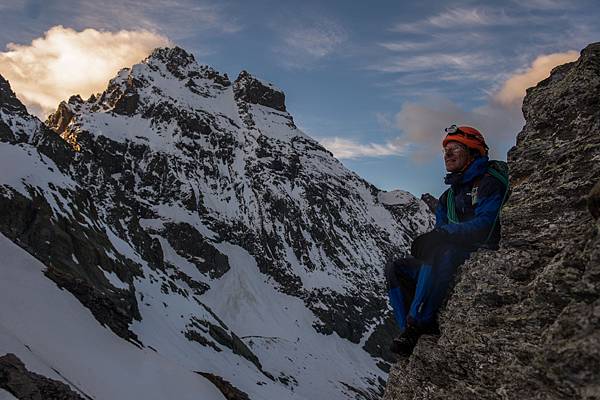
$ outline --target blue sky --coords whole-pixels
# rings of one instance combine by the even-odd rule
[[[600,40],[600,7],[593,1],[525,0],[498,2],[382,1],[360,2],[336,1],[257,1],[159,0],[89,1],[32,0],[24,2],[0,0],[0,12],[3,16],[0,28],[0,52],[9,52],[8,43],[26,46],[58,25],[80,32],[88,28],[103,32],[147,30],[192,52],[200,63],[208,64],[234,78],[243,68],[285,90],[288,109],[299,127],[331,149],[347,166],[382,189],[406,189],[417,195],[427,191],[437,196],[444,190],[440,143],[443,128],[453,123],[473,125],[481,129],[493,148],[492,156],[503,159],[523,124],[519,93],[535,78],[542,79],[549,66],[564,62],[589,43]],[[0,53],[0,74],[4,53]]]

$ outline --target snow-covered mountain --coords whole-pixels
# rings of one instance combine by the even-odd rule
[[[125,398],[128,389],[105,389],[129,383],[113,377],[132,373],[132,385],[137,385],[135,368],[184,371],[178,393],[189,391],[189,371],[199,372],[223,391],[252,399],[377,398],[381,393],[390,359],[385,350],[394,326],[386,303],[382,267],[388,256],[405,252],[411,237],[431,227],[433,219],[425,203],[405,191],[382,192],[344,167],[331,153],[298,129],[286,109],[283,91],[243,71],[234,82],[211,68],[198,65],[192,55],[177,47],[155,50],[146,60],[118,73],[105,91],[85,101],[74,95],[43,124],[25,111],[4,80],[0,80],[0,233],[8,256],[0,266],[22,283],[21,290],[1,291],[1,322],[0,351],[15,353],[33,370],[43,375],[54,369],[56,378],[92,398]],[[26,307],[16,314],[4,297],[16,295],[36,309],[50,308],[59,327],[32,339],[26,332],[45,329],[49,319]],[[112,330],[119,337],[91,341],[84,360],[69,324],[71,319],[83,337],[105,337]],[[154,380],[152,371],[139,377],[150,385],[144,398],[160,398],[171,381]],[[109,368],[106,358],[113,352],[137,354]],[[35,277],[30,290],[17,268]],[[42,273],[65,292],[42,280]],[[47,348],[62,349],[59,357]],[[98,323],[95,327],[88,321],[92,315]]]

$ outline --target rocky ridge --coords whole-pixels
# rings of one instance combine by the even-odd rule
[[[25,367],[23,363],[18,357],[10,353],[0,357],[0,388],[5,390],[21,400],[47,400],[51,399],[70,400],[84,400],[76,392],[72,391],[68,385],[62,382],[50,379],[29,371]]]
[[[598,218],[598,190],[590,191],[600,176],[600,42],[585,47],[577,61],[554,68],[550,77],[527,91],[523,106],[526,123],[508,157],[512,195],[503,212],[503,239],[499,252],[481,251],[473,255],[463,266],[446,308],[440,315],[441,336],[423,336],[410,359],[402,359],[392,368],[384,399],[584,399],[600,398],[600,225]]]
[[[393,328],[384,295],[381,266],[391,253],[402,253],[413,236],[429,228],[433,222],[425,204],[405,192],[400,203],[379,200],[383,193],[343,167],[328,151],[296,128],[279,89],[244,72],[233,82],[210,67],[198,65],[192,56],[180,48],[158,49],[141,63],[119,72],[104,91],[85,100],[73,95],[44,124],[26,113],[4,80],[1,84],[3,133],[0,140],[3,166],[16,171],[0,179],[0,232],[46,265],[45,275],[78,299],[101,324],[142,349],[149,348],[211,378],[230,393],[243,393],[249,397],[308,398],[324,395],[334,398],[376,398],[381,391],[383,369],[391,358],[385,349]],[[327,369],[332,363],[340,367],[335,372]]]

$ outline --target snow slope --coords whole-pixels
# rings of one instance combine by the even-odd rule
[[[141,349],[123,340],[101,326],[87,309],[80,304],[69,292],[60,289],[43,275],[44,265],[9,240],[0,233],[0,253],[2,257],[0,264],[0,305],[0,353],[14,352],[26,365],[29,370],[68,384],[76,391],[98,400],[137,398],[162,400],[167,399],[223,399],[222,394],[206,379],[173,361],[147,348]]]

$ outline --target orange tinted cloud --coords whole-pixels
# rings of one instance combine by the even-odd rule
[[[540,56],[535,59],[530,67],[524,72],[515,74],[508,78],[498,93],[494,95],[494,100],[505,106],[511,106],[513,105],[520,106],[525,95],[527,88],[534,86],[539,82],[549,76],[552,69],[559,65],[574,61],[579,57],[578,51],[569,51],[564,53],[556,53]]]
[[[60,26],[55,26],[46,32],[44,36],[33,40],[30,45],[22,45],[11,43],[7,46],[8,51],[0,53],[0,72],[10,83],[20,100],[27,105],[30,111],[42,117],[55,110],[59,102],[75,94],[79,94],[84,98],[105,89],[108,81],[123,67],[128,67],[146,57],[154,48],[169,45],[169,40],[165,37],[145,30],[109,32],[87,29],[80,32]]]

